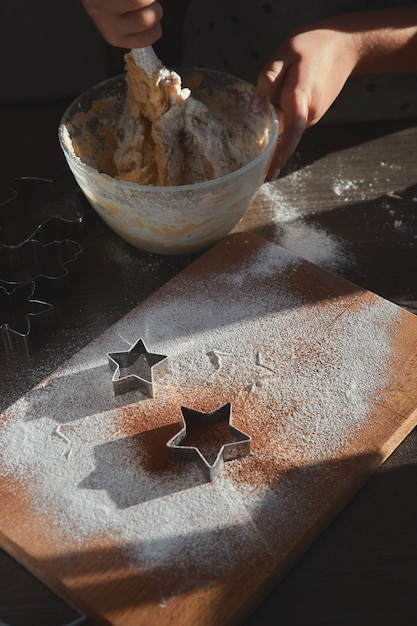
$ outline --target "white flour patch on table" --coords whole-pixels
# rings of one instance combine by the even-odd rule
[[[257,195],[257,199],[268,203],[273,213],[273,221],[276,226],[275,242],[301,257],[326,269],[337,272],[346,268],[352,261],[345,249],[345,245],[334,235],[318,225],[306,221],[306,216],[302,215],[300,207],[290,202],[286,193],[280,189],[279,183],[264,183]],[[287,177],[294,180],[295,189],[299,189],[301,199],[304,193],[308,193],[308,178],[306,181],[298,172]]]

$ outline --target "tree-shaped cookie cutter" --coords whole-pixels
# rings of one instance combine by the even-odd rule
[[[81,242],[84,237],[86,202],[81,193],[76,187],[70,172],[66,170],[52,180],[33,177],[18,178],[9,183],[14,195],[0,205],[0,349],[15,350],[29,355],[32,351],[32,331],[40,325],[36,323],[46,312],[54,310],[53,299],[74,275],[74,269],[78,265],[83,250]]]
[[[199,464],[207,480],[213,481],[222,469],[224,462],[234,460],[251,454],[251,437],[231,424],[232,415],[230,402],[211,412],[206,413],[182,406],[181,409],[184,427],[167,442],[167,446],[169,458],[176,461],[189,462],[195,462]],[[197,433],[197,437],[194,436],[194,440],[201,438],[205,430],[207,436],[213,427],[222,424],[228,425],[228,441],[220,443],[213,462],[209,461],[197,445],[186,445],[188,436]]]
[[[38,298],[35,293],[36,287],[34,281],[16,286],[10,293],[3,285],[0,284],[0,350],[15,350],[27,355],[31,354],[31,331],[34,325],[38,325],[40,318],[45,319],[47,314],[53,313],[53,305]]]

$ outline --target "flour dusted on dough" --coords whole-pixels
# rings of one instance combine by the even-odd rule
[[[243,166],[258,155],[265,146],[265,137],[259,131],[261,119],[250,111],[251,92],[240,90],[239,97],[246,100],[248,113],[248,123],[241,124],[233,115],[213,113],[206,104],[192,96],[190,90],[183,88],[178,74],[160,65],[150,77],[136,62],[133,51],[125,55],[128,91],[127,105],[119,126],[117,147],[113,156],[117,179],[149,185],[178,185],[195,183],[223,176]],[[230,102],[230,112],[234,102]]]

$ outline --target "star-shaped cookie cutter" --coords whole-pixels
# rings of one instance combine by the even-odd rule
[[[184,427],[167,442],[168,456],[173,460],[187,462],[195,462],[199,463],[207,480],[213,481],[220,472],[224,462],[251,455],[251,437],[231,424],[231,403],[227,403],[211,412],[206,413],[182,406],[181,410],[183,418]],[[215,449],[215,460],[211,464],[197,445],[186,445],[187,436],[193,437],[195,442],[199,440],[204,441],[216,425],[223,425],[223,437],[225,432],[224,425],[228,425],[228,441],[222,443],[217,442],[220,447]]]
[[[113,373],[112,382],[115,395],[123,394],[134,390],[138,390],[152,398],[154,397],[154,388],[153,371],[155,367],[159,368],[168,356],[149,352],[144,343],[143,339],[139,339],[128,351],[107,353],[109,366]]]

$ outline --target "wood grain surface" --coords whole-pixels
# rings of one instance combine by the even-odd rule
[[[328,241],[333,241],[349,252],[349,261],[335,266],[335,272],[415,312],[416,308],[417,218],[415,199],[417,195],[416,119],[341,125],[319,125],[307,131],[297,151],[275,185],[279,193],[274,199],[258,198],[237,229],[251,231],[303,254],[303,226],[310,225],[310,234],[319,233]],[[417,508],[415,499],[417,436],[415,428],[304,556],[246,621],[247,626],[270,626],[278,621],[283,626],[330,626],[350,624],[366,626],[373,620],[384,626],[408,626],[416,621],[415,582]],[[35,352],[29,357],[13,353],[2,354],[0,406],[3,410],[184,267],[192,258],[160,258],[132,249],[116,237],[98,220],[93,220],[84,244],[84,271],[58,300],[53,324],[35,336]],[[1,105],[2,132],[0,138],[2,165],[0,169],[1,199],[10,197],[9,180],[21,176],[52,177],[66,166],[55,135],[59,120],[69,101]],[[16,626],[56,626],[78,615],[6,553],[0,550],[0,618]],[[325,266],[329,258],[316,253],[317,264]],[[323,241],[319,238],[307,248],[319,250]],[[114,298],[115,288],[122,297]]]
[[[2,477],[1,540],[6,549],[76,608],[102,624],[188,624],[215,625],[240,623],[290,568],[415,425],[417,420],[417,318],[399,307],[260,238],[239,233],[213,247],[3,414],[3,437],[12,447],[3,446]],[[253,437],[252,456],[227,463],[219,483],[205,484],[197,468],[181,467],[179,473],[187,488],[178,486],[178,470],[162,459],[157,469],[158,481],[143,454],[145,441],[153,458],[163,458],[163,443],[179,428],[175,408],[180,401],[206,412],[231,399],[236,425]],[[145,328],[157,351],[168,348],[174,369],[161,380],[158,397],[144,401],[140,394],[117,403],[105,378],[102,355],[133,341],[138,330]],[[44,447],[44,455],[52,454],[58,444],[51,426],[42,430],[46,421],[67,429],[67,442],[79,431],[79,453],[96,459],[95,479],[76,474],[77,483],[64,462],[56,464],[54,477],[32,447]],[[221,336],[236,351],[234,371],[209,378],[190,356],[203,335],[207,350],[216,346],[227,359],[218,344],[218,318],[227,328]],[[115,506],[104,513],[120,517],[120,526],[90,524],[97,515],[96,489],[108,491]],[[28,462],[26,474],[11,455],[30,421],[38,424],[32,446],[24,450]],[[182,529],[171,547],[164,534],[147,528],[155,505],[161,519],[154,518],[156,527],[171,516]],[[138,487],[126,494],[122,461],[134,466],[139,478],[150,480],[152,497]],[[306,392],[323,400],[312,404],[318,414],[303,413],[300,390],[307,385]],[[78,497],[82,488],[86,515],[65,499],[63,491]],[[296,362],[293,385],[286,380],[287,393],[276,393],[284,383],[281,367],[287,372]],[[341,398],[352,392],[351,414],[339,414]],[[352,380],[359,361],[371,358],[369,371]],[[121,435],[136,442],[127,454],[118,444]],[[198,518],[210,512],[208,527],[188,515],[194,509]],[[84,421],[99,422],[99,430],[83,431]],[[117,437],[106,438],[107,421],[116,427]],[[297,388],[296,377],[311,369],[313,373]],[[156,556],[144,557],[144,545],[153,543]],[[181,385],[175,385],[175,366],[181,371]],[[353,401],[358,383],[360,387],[360,405]],[[167,313],[169,322],[164,328],[158,317]],[[103,454],[113,445],[117,448],[108,460]],[[260,370],[274,378],[252,378]],[[324,400],[330,394],[334,415]],[[133,519],[137,529],[124,534]],[[378,351],[385,343],[390,348],[384,354]],[[322,370],[329,373],[325,383],[321,377]],[[53,492],[59,483],[61,494]]]

